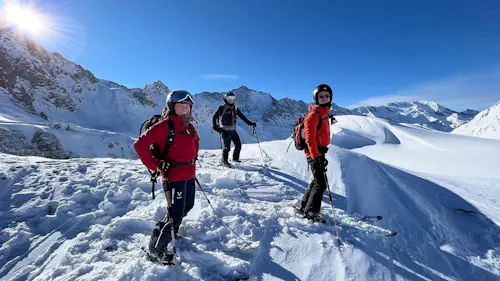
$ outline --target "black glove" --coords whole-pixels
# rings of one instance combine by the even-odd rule
[[[257,125],[255,122],[251,122],[250,126],[251,126],[255,128]]]
[[[317,171],[322,171],[320,172],[326,171],[326,168],[328,164],[328,162],[323,154],[319,156],[310,160],[310,164],[312,168],[313,169]]]
[[[219,135],[222,131],[222,129],[218,127],[214,126],[213,127],[212,129],[214,130],[214,131],[219,133]]]
[[[332,125],[338,122],[334,116],[333,115],[329,115],[330,121]]]
[[[325,155],[328,151],[330,149],[326,146],[322,147],[324,146],[320,146],[318,147],[318,151],[324,158],[324,153]],[[326,162],[326,157],[325,160]]]

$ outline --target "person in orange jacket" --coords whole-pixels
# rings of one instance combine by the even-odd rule
[[[325,157],[331,139],[330,135],[329,112],[332,105],[332,90],[330,86],[326,84],[321,84],[315,88],[313,92],[314,104],[309,107],[309,112],[304,121],[304,138],[307,146],[304,152],[313,175],[313,179],[310,183],[301,201],[299,212],[308,218],[313,220],[319,216],[323,194],[327,188],[326,175],[325,173],[328,162]]]

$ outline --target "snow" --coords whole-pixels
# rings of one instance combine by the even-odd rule
[[[476,111],[472,110],[468,110],[463,112],[456,112],[437,104],[436,102],[423,100],[418,102],[399,102],[389,103],[388,105],[375,107],[371,106],[364,106],[352,109],[351,114],[362,115],[373,117],[383,118],[394,122],[411,124],[422,127],[441,131],[448,132],[472,119]]]
[[[457,134],[473,136],[500,140],[500,101],[491,107],[481,112],[474,117],[474,119],[452,131],[453,134]]]
[[[179,232],[184,238],[177,245],[180,261],[179,280],[225,280],[249,274],[258,276],[260,280],[499,280],[500,273],[500,178],[498,174],[500,141],[449,134],[387,122],[382,119],[358,116],[340,116],[331,131],[335,134],[327,156],[329,163],[328,176],[335,209],[331,210],[327,194],[323,199],[322,213],[329,224],[314,224],[295,216],[292,206],[301,197],[311,177],[302,152],[292,148],[286,153],[289,140],[262,142],[263,157],[257,144],[244,144],[241,157],[244,161],[232,169],[220,167],[220,149],[200,151],[197,176],[215,210],[214,214],[202,192],[197,190],[195,207],[184,219]],[[145,259],[141,247],[147,245],[154,224],[167,213],[164,195],[157,186],[157,200],[151,200],[149,176],[138,160],[102,158],[86,158],[61,160],[0,154],[0,280],[175,280],[176,268],[155,265]],[[353,218],[353,214],[382,215],[385,219],[375,224],[361,222]],[[251,244],[260,246],[255,250],[240,252],[223,252],[245,248]],[[336,228],[345,245],[339,249],[336,244]],[[399,233],[396,237],[376,237],[394,231]],[[241,238],[230,231],[222,222],[230,226]]]
[[[5,102],[0,105],[0,127],[12,131],[21,131],[27,139],[31,140],[36,131],[45,131],[53,134],[60,140],[63,150],[71,152],[71,157],[109,157],[132,158],[137,158],[133,145],[135,139],[125,134],[94,129],[87,128],[71,123],[55,121],[49,122],[36,115],[27,113],[18,107],[14,106],[8,97],[3,96]]]

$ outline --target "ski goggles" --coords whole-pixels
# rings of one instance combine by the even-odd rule
[[[179,90],[171,93],[171,100],[177,103],[188,103],[193,104],[195,103],[193,98],[189,92],[183,90]]]
[[[235,100],[235,96],[229,96],[225,98],[228,100]]]

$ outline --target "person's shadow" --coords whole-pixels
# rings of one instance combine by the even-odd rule
[[[287,174],[283,172],[278,169],[272,168],[267,168],[262,172],[267,174],[266,176],[276,181],[284,184],[285,186],[293,188],[297,193],[298,199],[300,199],[303,194],[308,187],[309,183],[297,177]],[[335,208],[346,209],[346,198],[343,196],[335,193],[331,189],[333,202]],[[329,199],[327,191],[323,194],[323,203],[329,205]]]

